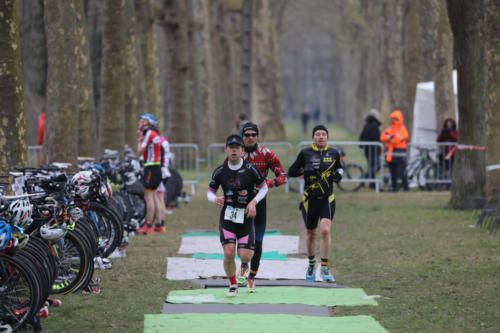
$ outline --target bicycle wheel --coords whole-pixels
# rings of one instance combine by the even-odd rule
[[[51,294],[66,294],[73,290],[82,280],[86,272],[87,265],[89,264],[88,249],[86,249],[85,245],[75,232],[68,231],[63,239],[52,243],[52,246],[57,255],[57,275],[53,285],[52,286]]]
[[[119,218],[114,211],[106,206],[96,202],[91,202],[89,211],[87,212],[89,217],[96,225],[99,231],[99,246],[97,255],[104,257],[108,257],[121,242],[123,235],[123,226]]]
[[[348,182],[342,181],[337,184],[341,191],[350,192],[354,192],[358,190],[362,186],[362,182],[358,180],[363,178],[364,171],[359,165],[353,164],[346,164],[342,171],[344,171],[343,176],[343,180],[353,180]]]
[[[9,324],[15,332],[21,326],[32,319],[38,309],[40,302],[40,285],[31,269],[26,266],[20,258],[13,257],[0,253],[0,322],[4,324]]]

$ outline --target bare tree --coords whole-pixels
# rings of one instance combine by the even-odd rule
[[[76,9],[78,0],[56,1],[45,0],[44,9],[45,30],[47,43],[47,56],[48,60],[47,77],[46,118],[44,136],[44,152],[47,162],[68,162],[76,165],[78,134],[78,127],[77,123],[78,115],[78,46],[76,32]]]
[[[190,142],[191,138],[190,123],[191,119],[189,102],[188,85],[190,67],[188,31],[188,11],[187,2],[183,0],[163,0],[161,4],[161,15],[159,23],[164,30],[167,41],[166,41],[169,57],[168,61],[169,75],[167,81],[167,89],[168,93],[167,104],[167,110],[169,114],[169,119],[168,130],[170,141],[175,142]]]
[[[484,17],[485,10],[483,1],[454,0],[447,0],[448,13],[453,34],[454,46],[458,76],[458,103],[460,131],[459,136],[459,142],[463,144],[476,145],[484,145],[486,140],[485,131],[485,84],[486,78],[485,67],[485,56],[483,39]],[[460,209],[478,206],[482,202],[474,199],[479,197],[484,198],[485,194],[485,152],[478,150],[467,151],[463,150],[456,153],[453,176],[452,195],[450,202],[451,207]]]
[[[0,155],[0,173],[5,173],[11,169],[13,165],[18,164],[25,165],[27,161],[26,132],[23,98],[23,92],[21,66],[20,45],[17,1],[2,1],[0,4],[0,11],[3,15],[0,21],[0,120],[0,149],[2,153]]]
[[[107,149],[121,149],[125,141],[124,101],[125,95],[124,69],[125,65],[124,48],[124,22],[125,1],[106,1],[104,9],[103,47],[102,64],[102,71],[101,104],[99,133],[100,143],[100,150]]]
[[[500,203],[500,168],[497,167],[500,165],[500,134],[499,130],[500,126],[500,37],[498,33],[500,26],[500,2],[493,0],[486,0],[486,7],[485,30],[485,37],[487,57],[487,91],[486,126],[486,164],[489,166],[497,166],[487,172],[486,191],[486,200],[488,205],[494,205]]]
[[[78,93],[79,97],[78,108],[78,155],[83,156],[89,156],[94,157],[97,152],[97,142],[95,134],[96,132],[96,117],[95,110],[92,74],[86,20],[84,11],[83,0],[79,0],[75,2],[76,22],[76,37],[78,64]]]

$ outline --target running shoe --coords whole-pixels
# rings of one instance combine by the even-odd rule
[[[247,277],[249,273],[249,269],[248,264],[246,267],[240,266],[239,272],[236,278],[237,280],[238,285],[244,286],[245,284],[246,286]]]
[[[247,289],[248,287],[248,292],[250,293],[254,293],[256,292],[255,283],[255,278],[253,277],[249,277],[248,280]]]
[[[138,230],[137,229],[137,233],[142,234],[149,234],[153,232],[153,228],[151,224],[144,224],[144,226]]]
[[[323,281],[328,282],[335,282],[335,280],[333,276],[330,272],[327,266],[323,266],[322,268],[321,266],[321,276]]]
[[[226,297],[231,298],[233,298],[237,296],[238,292],[238,285],[230,285],[228,292],[226,293]]]
[[[154,228],[154,232],[162,233],[165,232],[164,228],[161,224],[157,224]]]
[[[314,282],[316,279],[316,265],[309,265],[306,271],[306,281],[310,282]]]

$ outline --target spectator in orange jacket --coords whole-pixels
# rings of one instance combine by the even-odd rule
[[[391,177],[392,192],[397,192],[399,188],[398,185],[398,180],[401,179],[404,192],[409,190],[406,171],[406,161],[407,143],[409,135],[407,130],[403,123],[403,116],[400,110],[394,110],[390,116],[391,125],[381,134],[380,138],[381,142],[385,144],[386,148],[386,160],[389,166]]]

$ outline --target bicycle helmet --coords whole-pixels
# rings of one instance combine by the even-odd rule
[[[102,183],[100,187],[100,192],[101,196],[107,200],[110,200],[112,195],[112,189],[109,183],[105,182],[107,183]]]
[[[11,202],[9,206],[9,212],[12,214],[11,223],[20,227],[20,228],[24,228],[28,226],[32,223],[31,214],[32,216],[32,206],[27,199],[18,199]]]
[[[95,177],[92,171],[88,170],[86,171],[81,171],[77,173],[72,177],[71,182],[74,185],[76,194],[81,198],[84,199],[88,198],[91,185],[91,184],[95,179]]]
[[[14,226],[12,229],[11,237],[13,238],[17,238],[18,242],[19,249],[22,249],[28,243],[29,239],[29,235],[24,233],[24,231],[20,228],[18,226]]]
[[[67,230],[64,226],[52,225],[44,225],[40,227],[40,233],[41,237],[47,240],[52,241],[57,241],[61,239],[66,235],[67,231]]]
[[[11,238],[11,226],[3,220],[0,220],[0,250],[3,250],[8,244]]]
[[[147,113],[140,115],[139,119],[143,119],[148,120],[149,124],[153,126],[157,126],[158,122],[157,118],[151,114],[150,113]]]

